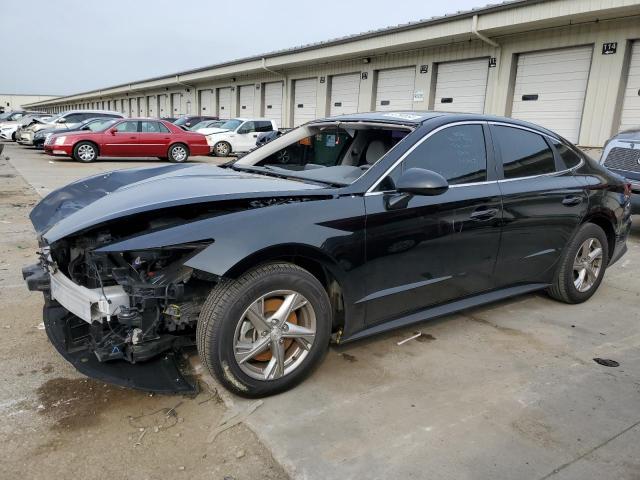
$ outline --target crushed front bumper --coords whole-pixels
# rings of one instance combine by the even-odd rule
[[[97,320],[86,320],[73,313],[59,302],[66,295],[72,295],[73,303],[72,308],[80,308],[79,314],[97,315],[93,296],[83,297],[81,292],[84,287],[54,286],[61,281],[45,270],[39,263],[23,269],[23,275],[30,291],[43,291],[45,302],[43,309],[43,320],[47,336],[58,352],[82,374],[112,384],[147,391],[161,393],[179,393],[192,394],[197,392],[197,386],[183,370],[187,370],[180,349],[172,349],[145,361],[134,363],[121,360],[100,361],[92,348],[91,329]],[[52,297],[52,292],[57,290],[57,300]],[[71,289],[61,292],[60,288]],[[93,307],[87,309],[90,303]]]

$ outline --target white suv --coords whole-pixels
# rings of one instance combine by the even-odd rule
[[[214,155],[221,157],[225,157],[232,153],[247,152],[256,147],[256,140],[260,133],[277,130],[276,122],[272,120],[261,118],[235,118],[227,121],[218,128],[207,129],[206,136],[208,143],[212,148]]]

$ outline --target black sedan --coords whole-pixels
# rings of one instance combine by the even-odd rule
[[[607,269],[625,253],[630,224],[630,187],[621,177],[606,170],[556,134],[531,124],[499,117],[423,112],[390,112],[351,115],[314,121],[299,127],[226,166],[180,165],[118,171],[81,180],[47,195],[30,215],[41,242],[40,263],[23,269],[29,289],[45,292],[44,322],[48,336],[60,353],[80,371],[108,382],[155,391],[188,391],[193,388],[178,368],[176,350],[195,344],[204,364],[231,392],[255,398],[283,391],[300,382],[320,362],[331,341],[342,343],[517,295],[544,289],[554,299],[570,304],[587,301],[597,290]]]
[[[115,122],[118,119],[103,117],[96,118],[91,118],[84,121],[78,125],[66,129],[52,128],[43,129],[36,132],[33,137],[33,146],[37,148],[43,148],[45,143],[52,135],[66,133],[76,131],[99,131],[104,129],[108,125]]]

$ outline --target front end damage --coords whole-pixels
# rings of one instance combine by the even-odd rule
[[[195,345],[195,329],[201,307],[211,287],[212,276],[184,266],[185,262],[203,248],[204,244],[188,244],[158,249],[117,253],[101,253],[94,250],[112,241],[110,234],[102,232],[90,237],[83,236],[57,242],[52,246],[43,245],[39,263],[23,269],[23,275],[30,289],[44,292],[45,301],[43,317],[46,333],[58,351],[82,373],[107,382],[128,387],[157,392],[195,392],[196,386],[184,371],[182,350]]]

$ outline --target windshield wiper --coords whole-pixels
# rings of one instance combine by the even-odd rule
[[[314,184],[326,185],[338,187],[343,187],[347,185],[342,183],[313,179],[300,176],[291,175],[282,171],[283,169],[277,167],[265,166],[241,166],[234,164],[228,166],[235,170],[254,172],[257,173],[274,176],[280,178],[297,180]]]

